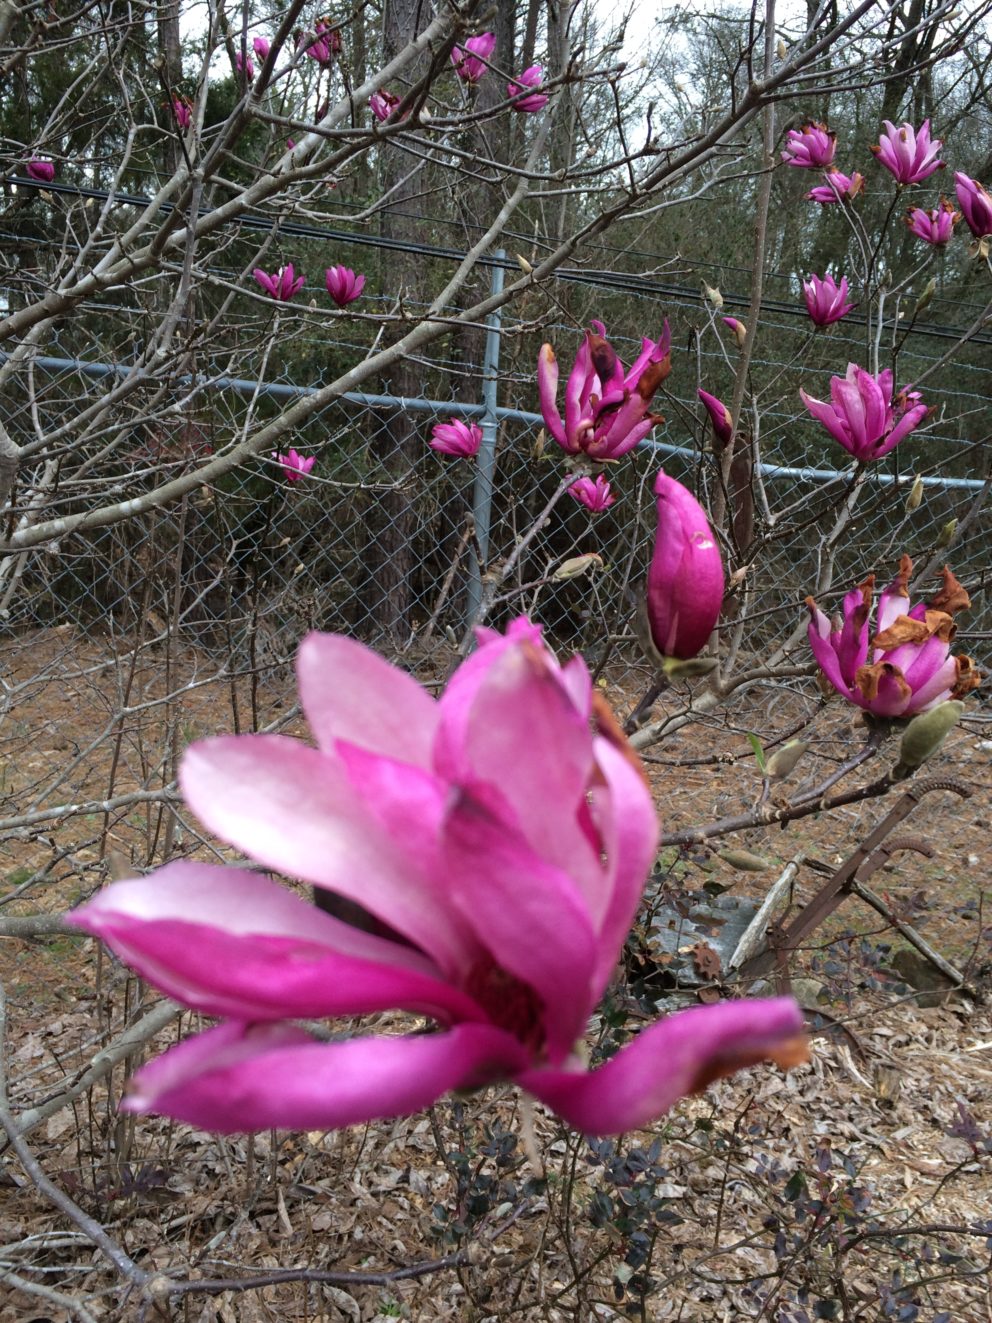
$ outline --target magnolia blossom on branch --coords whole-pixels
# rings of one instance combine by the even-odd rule
[[[908,208],[905,221],[912,234],[933,246],[944,246],[952,236],[954,227],[960,215],[946,198],[942,197],[938,208],[927,211],[920,208]]]
[[[293,448],[290,448],[287,453],[273,452],[272,457],[281,467],[283,475],[288,482],[297,482],[310,473],[316,461],[316,457],[312,456],[308,457],[302,455]]]
[[[825,174],[826,184],[814,187],[805,196],[806,200],[814,201],[822,205],[836,204],[841,201],[851,201],[860,193],[864,185],[864,177],[856,171],[849,176],[836,169],[830,169]]]
[[[822,278],[812,273],[809,279],[803,283],[804,296],[808,314],[813,322],[820,327],[825,327],[841,319],[849,313],[855,305],[847,302],[848,286],[846,278],[842,277],[839,287],[831,274]]]
[[[466,83],[475,84],[487,73],[487,61],[491,58],[496,44],[496,34],[488,32],[467,39],[462,47],[454,46],[451,52],[451,60],[459,77]]]
[[[325,270],[325,284],[329,294],[337,306],[343,307],[359,298],[364,288],[366,278],[364,274],[357,275],[354,271],[340,264]]]
[[[318,747],[278,734],[211,739],[189,747],[179,774],[184,796],[209,830],[264,865],[351,899],[371,915],[375,932],[363,931],[317,909],[262,874],[187,861],[172,862],[148,877],[115,883],[69,916],[167,994],[223,1023],[181,1043],[139,1070],[122,1105],[128,1111],[154,1111],[213,1131],[332,1128],[419,1111],[446,1092],[511,1079],[585,1133],[614,1133],[649,1125],[681,1097],[738,1068],[770,1057],[785,1066],[805,1060],[801,1011],[791,999],[732,1001],[667,1017],[643,1031],[604,1065],[590,1072],[576,1047],[611,977],[656,850],[657,824],[644,774],[579,657],[560,666],[531,622],[520,618],[501,636],[486,629],[437,702],[412,677],[346,636],[310,634],[298,660],[301,699]],[[316,1042],[294,1020],[374,1014],[395,1007],[433,1021],[433,1031]]]
[[[850,362],[845,378],[831,376],[830,387],[832,403],[828,404],[810,396],[801,388],[799,393],[807,409],[849,453],[862,462],[879,459],[889,452],[927,416],[929,408],[921,402],[917,392],[901,391],[893,408],[893,373],[885,368],[877,377]]]
[[[432,439],[428,444],[437,452],[453,456],[470,458],[478,453],[482,440],[482,429],[476,424],[467,424],[457,419],[452,419],[449,423],[433,425],[432,431]]]
[[[577,477],[569,487],[569,494],[593,513],[601,513],[614,504],[616,499],[611,490],[611,486],[604,474],[598,474],[595,479],[585,476]]]
[[[789,166],[801,168],[827,168],[833,164],[836,146],[836,135],[824,125],[812,120],[797,130],[790,130],[787,136],[785,149],[781,154],[781,160]]]
[[[539,88],[543,80],[543,68],[539,65],[533,65],[528,68],[514,81],[507,84],[507,96],[515,99],[512,107],[515,111],[523,113],[534,113],[541,110],[548,102],[550,96],[536,91],[526,96],[519,95],[531,88]]]
[[[37,158],[33,158],[26,163],[25,169],[28,176],[35,181],[42,183],[52,183],[55,176],[55,165],[50,161]]]
[[[899,184],[904,185],[921,182],[943,167],[943,163],[937,158],[943,141],[930,138],[930,122],[927,118],[918,131],[908,121],[897,128],[888,120],[884,121],[885,129],[878,144],[872,145],[870,149],[879,161],[893,176]]]
[[[910,607],[908,585],[914,563],[904,554],[897,577],[880,596],[873,638],[871,620],[875,579],[873,574],[844,597],[842,626],[835,629],[811,596],[806,599],[811,618],[807,636],[817,662],[830,684],[847,699],[878,717],[911,717],[951,698],[961,698],[980,683],[980,676],[969,657],[949,654],[956,629],[953,614],[970,606],[970,597],[945,565],[942,588],[930,602]]]
[[[274,274],[270,274],[259,268],[253,269],[253,276],[262,289],[273,298],[281,302],[290,302],[305,284],[305,277],[301,274],[298,278],[291,263],[281,268]]]
[[[576,356],[565,389],[565,413],[563,421],[557,406],[558,364],[550,343],[542,346],[538,362],[538,382],[541,412],[550,435],[570,454],[584,453],[597,461],[616,460],[637,445],[662,418],[648,412],[652,396],[671,371],[671,338],[667,318],[657,343],[643,338],[641,353],[626,373],[619,357],[606,339],[604,323],[593,321]]]
[[[965,220],[975,237],[980,239],[992,233],[992,197],[980,182],[958,171],[955,175],[955,189],[958,202]]]

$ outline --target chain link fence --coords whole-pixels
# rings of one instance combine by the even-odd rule
[[[172,723],[157,762],[136,761],[132,782],[145,789],[185,741],[178,697],[188,685],[218,688],[233,709],[203,720],[217,728],[257,728],[279,721],[292,704],[292,658],[308,629],[347,631],[398,659],[428,681],[444,679],[477,611],[485,575],[497,574],[519,539],[540,524],[512,573],[496,587],[490,622],[525,611],[540,619],[562,651],[578,650],[633,702],[650,677],[631,630],[636,594],[647,567],[654,530],[653,479],[659,467],[711,498],[716,480],[708,429],[695,396],[697,382],[729,399],[735,363],[733,339],[689,290],[622,298],[582,274],[572,321],[498,316],[466,346],[453,341],[419,367],[421,395],[354,391],[318,411],[283,444],[316,459],[311,473],[293,482],[268,452],[174,502],[117,522],[53,538],[0,565],[9,755],[20,757],[38,723],[31,706],[74,676],[89,676],[118,734],[134,701],[126,680],[138,657],[157,674],[142,702],[168,704]],[[367,354],[376,321],[321,323],[312,311],[287,309],[287,330],[277,333],[256,314],[230,318],[208,354],[186,350],[133,385],[133,365],[141,359],[139,311],[102,304],[61,329],[20,367],[4,399],[4,423],[27,452],[7,519],[7,534],[94,504],[138,497],[215,455],[321,384],[331,367]],[[726,617],[741,628],[742,657],[760,658],[794,631],[820,570],[826,530],[851,489],[852,470],[831,467],[844,454],[797,406],[797,384],[822,397],[828,374],[865,355],[856,324],[816,338],[782,303],[764,317],[751,373],[758,406],[740,424],[761,457],[733,508],[740,574]],[[935,373],[924,394],[936,411],[930,426],[869,472],[838,553],[828,606],[871,569],[885,583],[905,550],[932,573],[948,558],[974,598],[963,644],[986,669],[990,661],[986,486],[978,461],[992,372],[975,344],[965,350],[950,387]],[[631,328],[657,337],[666,314],[673,324],[674,364],[654,437],[609,469],[617,503],[595,517],[561,490],[565,456],[541,431],[534,366],[542,339],[554,343],[565,374],[597,299],[608,300],[610,339],[626,362],[640,349]],[[452,417],[481,422],[486,440],[478,459],[451,459],[429,449],[431,427]],[[96,793],[82,755],[77,772],[39,780],[31,804],[43,804],[62,786],[76,796]],[[910,340],[900,360],[903,373],[921,375],[947,348],[946,338]],[[72,705],[41,722],[67,723],[72,749],[85,749]],[[916,471],[924,473],[924,500],[911,512],[905,505]],[[584,573],[563,576],[562,564],[590,552],[598,557]]]

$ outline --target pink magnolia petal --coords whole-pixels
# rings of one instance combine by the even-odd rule
[[[123,1110],[160,1113],[203,1129],[223,1133],[248,1132],[271,1128],[303,1130],[337,1128],[419,1111],[453,1088],[471,1087],[516,1073],[526,1060],[524,1050],[508,1034],[487,1025],[462,1025],[447,1033],[359,1039],[320,1044],[285,1026],[247,1026],[233,1021],[178,1045],[140,1070],[132,1082],[132,1094],[122,1104]]]
[[[948,698],[957,678],[957,659],[953,656],[949,656],[933,672],[929,679],[923,679],[922,671],[918,671],[916,666],[909,668],[906,673],[906,679],[913,689],[911,709],[914,714],[925,710]],[[928,657],[927,664],[933,664]]]
[[[769,1058],[788,1066],[806,1059],[799,1039],[804,1024],[800,1008],[790,998],[738,1001],[691,1009],[668,1017],[645,1030],[604,1065],[593,1072],[580,1071],[530,1070],[517,1076],[517,1083],[557,1112],[569,1124],[586,1134],[610,1134],[639,1129],[652,1124],[682,1097],[698,1091],[717,1078]]]
[[[430,961],[411,948],[361,931],[326,914],[260,874],[178,860],[161,868],[153,878],[120,882],[69,915],[69,921],[102,938],[118,956],[165,993],[206,1014],[256,1020],[367,1014],[397,1006],[444,1021],[485,1018],[476,1003],[442,978]]]
[[[446,975],[463,969],[467,959],[461,926],[444,893],[443,880],[425,871],[405,849],[403,841],[389,838],[353,788],[341,762],[287,737],[271,735],[241,736],[205,740],[189,747],[182,761],[179,778],[184,798],[207,828],[267,867],[315,883],[357,902],[432,957]]]
[[[852,683],[844,677],[837,651],[832,640],[829,620],[816,607],[811,607],[811,621],[808,628],[808,640],[816,662],[828,680],[838,692],[850,696]]]
[[[578,826],[577,815],[593,771],[593,753],[586,716],[575,707],[558,671],[537,648],[504,649],[484,674],[465,718],[457,765],[448,769],[456,783],[484,783],[499,787],[530,847],[542,858],[572,875],[585,890],[599,877],[599,861]]]
[[[845,449],[852,450],[851,436],[832,406],[808,395],[801,387],[800,395],[807,409]]]
[[[587,899],[593,924],[598,930],[597,962],[592,977],[591,998],[594,1003],[599,1000],[616,967],[623,942],[633,922],[643,893],[644,883],[655,858],[659,828],[650,791],[638,771],[624,754],[609,741],[600,738],[595,741],[596,761],[606,783],[605,792],[595,788],[592,793],[592,814],[599,827],[606,864],[606,873],[599,897]]]
[[[591,981],[597,958],[597,942],[589,915],[572,879],[540,858],[480,801],[464,793],[449,815],[445,831],[452,897],[499,967],[533,989],[543,1004],[542,1016],[549,1058],[560,1061],[568,1054],[583,1031],[593,1004]]]
[[[301,701],[307,720],[321,749],[330,750],[337,739],[344,739],[374,752],[388,753],[391,757],[426,767],[430,766],[432,746],[439,716],[437,704],[414,678],[360,643],[340,635],[311,633],[303,640],[298,653],[297,669]]]

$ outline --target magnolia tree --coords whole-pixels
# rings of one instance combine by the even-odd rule
[[[652,1126],[678,1099],[747,1064],[806,1060],[802,1012],[792,998],[723,1000],[651,1023],[607,1061],[587,1066],[581,1040],[614,975],[660,844],[712,838],[886,794],[934,755],[981,678],[951,643],[969,596],[934,545],[918,566],[897,547],[890,568],[858,555],[862,513],[886,497],[920,505],[922,482],[903,494],[875,478],[933,422],[926,382],[901,375],[898,308],[952,245],[969,279],[988,278],[992,199],[926,117],[884,123],[871,155],[839,159],[837,132],[796,112],[860,81],[926,80],[981,29],[982,13],[939,4],[909,23],[894,6],[811,7],[805,24],[768,6],[738,29],[737,54],[718,105],[689,102],[672,128],[649,105],[651,70],[625,64],[622,38],[579,4],[507,6],[386,2],[380,35],[363,9],[318,16],[297,2],[277,18],[213,8],[195,31],[167,14],[154,33],[129,9],[4,13],[5,66],[45,94],[28,117],[5,102],[8,212],[23,237],[8,265],[0,379],[16,406],[0,429],[5,607],[31,584],[31,556],[57,557],[65,541],[165,512],[255,462],[289,495],[331,477],[301,433],[333,400],[372,384],[415,396],[420,359],[456,334],[477,348],[488,315],[517,303],[538,327],[556,311],[555,274],[599,237],[742,179],[753,214],[753,285],[743,318],[724,315],[720,289],[706,285],[700,334],[719,339],[731,386],[720,387],[679,351],[663,312],[625,365],[599,316],[555,332],[528,368],[555,483],[549,498],[506,546],[475,549],[482,588],[440,697],[355,639],[315,631],[298,648],[299,699],[316,746],[270,730],[170,746],[182,801],[207,832],[243,855],[239,867],[150,852],[148,877],[129,868],[68,916],[162,993],[221,1023],[185,1039],[135,1072],[122,1106],[221,1132],[328,1129],[418,1112],[446,1094],[509,1081],[581,1132],[602,1136]],[[540,628],[541,588],[603,563],[592,551],[522,585],[521,570],[550,524],[578,506],[589,520],[623,520],[616,489],[658,434],[662,401],[680,375],[702,411],[682,416],[699,461],[694,491],[652,459],[653,541],[632,611],[650,679],[618,717],[578,656],[560,661]],[[761,682],[814,673],[863,719],[864,738],[835,769],[771,800],[768,785],[795,772],[809,735],[759,751],[765,791],[752,811],[662,836],[638,753]],[[806,171],[790,206],[835,215],[845,229],[843,261],[795,282],[820,353],[830,360],[832,327],[857,314],[865,345],[861,359],[802,375],[788,408],[841,478],[811,513],[776,505],[765,486],[762,426],[769,395],[757,372],[773,186],[789,188]],[[266,410],[256,391],[230,431],[203,440],[189,425],[211,386],[289,363],[305,330],[347,324],[359,350],[313,377],[308,394]],[[755,592],[776,536],[804,523],[816,532],[819,561],[806,599],[769,646],[750,633]],[[383,462],[400,476],[427,462],[468,467],[483,451],[483,428],[456,409],[425,438],[397,411],[383,440]],[[371,274],[327,258],[321,273],[302,269],[293,227],[376,224],[395,257],[371,306]],[[462,206],[471,195],[472,240],[448,278],[427,289],[413,211]],[[72,410],[51,418],[40,380],[70,326],[79,328],[74,356],[112,367]],[[400,616],[409,510],[404,478],[388,488],[392,521],[380,531],[376,562]],[[397,1011],[420,1017],[415,1033],[327,1038],[299,1022]],[[479,280],[480,263],[525,222],[544,236],[501,290]],[[180,1285],[151,1278],[65,1196],[57,1203],[120,1269],[156,1300]],[[94,809],[78,805],[26,814],[17,831]],[[329,893],[321,912],[268,871]],[[177,802],[173,785],[96,805],[103,813],[149,796]],[[892,195],[879,222],[859,211],[866,192]],[[11,1140],[37,1180],[18,1119],[3,1111]],[[159,438],[150,463],[134,463],[137,429]],[[894,755],[867,781],[858,770],[891,740]],[[945,165],[954,173],[953,199],[933,185]],[[904,210],[910,250],[891,242]],[[981,330],[981,317],[937,365]]]

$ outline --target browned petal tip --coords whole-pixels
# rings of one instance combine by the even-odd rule
[[[934,609],[942,611],[952,615],[958,611],[968,609],[971,604],[970,596],[947,565],[942,570],[943,583],[941,588],[934,597],[931,604]]]
[[[593,366],[601,381],[605,382],[612,378],[617,364],[617,354],[610,344],[601,336],[594,332],[587,332]]]
[[[650,400],[660,385],[669,374],[671,367],[670,354],[659,362],[649,363],[640,374],[635,388],[638,394],[646,401]]]
[[[899,667],[891,663],[882,661],[876,663],[863,665],[856,671],[854,679],[866,702],[871,703],[877,698],[883,677],[888,677],[896,683],[902,697],[908,699],[911,695],[912,691]]]
[[[957,665],[957,677],[950,696],[953,699],[961,699],[974,689],[980,686],[982,679],[982,674],[969,656],[960,655],[955,658]]]
[[[906,615],[897,618],[888,628],[877,635],[873,642],[873,648],[888,651],[908,643],[921,644],[935,634],[948,643],[954,634],[954,624],[950,616],[940,611],[927,611],[925,620],[918,620]]]
[[[899,562],[899,570],[895,581],[892,586],[895,590],[908,597],[908,585],[913,569],[913,562],[911,558],[907,553],[903,553]]]
[[[646,786],[651,787],[644,766],[628,740],[609,702],[599,689],[593,688],[591,702],[593,723],[598,733],[616,748],[636,771]]]
[[[768,1052],[769,1058],[784,1071],[808,1063],[811,1058],[808,1037],[804,1034],[798,1034],[782,1042]]]
[[[810,1060],[809,1044],[806,1034],[800,1033],[773,1045],[762,1048],[748,1048],[730,1057],[712,1059],[701,1067],[692,1084],[691,1092],[701,1092],[716,1080],[735,1074],[738,1070],[770,1060],[784,1070],[805,1064]]]

